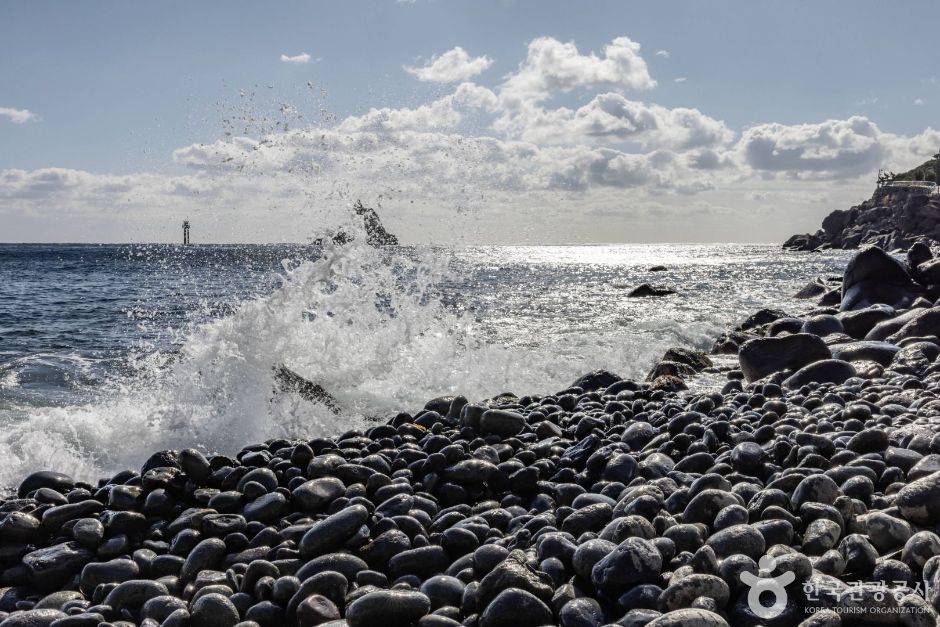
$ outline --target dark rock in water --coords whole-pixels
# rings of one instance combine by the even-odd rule
[[[69,476],[61,473],[49,471],[40,471],[32,474],[22,481],[17,490],[17,494],[21,499],[31,492],[43,488],[50,488],[64,494],[71,490],[74,485],[74,480]]]
[[[663,265],[656,265],[651,267],[650,267],[648,271],[653,272],[660,272],[665,271],[669,268]]]
[[[698,373],[708,367],[712,367],[713,363],[704,352],[677,347],[667,350],[660,361],[654,366],[646,377],[646,381],[654,381],[659,378],[665,376],[680,378]]]
[[[664,375],[656,378],[652,383],[651,388],[654,390],[660,390],[668,392],[678,392],[688,389],[688,387],[682,379],[676,376],[668,375]]]
[[[859,251],[847,265],[843,278],[841,311],[847,311],[861,309],[877,303],[883,303],[896,308],[906,307],[916,299],[921,290],[914,282],[903,265],[877,246]]]
[[[715,355],[726,354],[732,354],[737,355],[740,345],[749,340],[757,336],[752,333],[747,333],[736,331],[722,333],[715,341],[711,349],[710,353]]]
[[[827,292],[817,301],[817,305],[825,307],[831,307],[839,305],[842,299],[841,289],[833,289]]]
[[[753,381],[773,373],[785,370],[794,370],[819,360],[832,358],[831,352],[822,339],[817,336],[801,333],[785,336],[753,339],[742,345],[739,352],[739,361],[746,380]]]
[[[646,381],[654,381],[658,378],[666,376],[682,379],[682,378],[696,374],[696,370],[687,364],[671,361],[661,361],[647,374]]]
[[[397,237],[386,230],[375,210],[371,208],[364,207],[360,200],[356,202],[354,209],[359,216],[362,217],[367,236],[367,243],[371,246],[379,246],[390,245],[394,246],[399,244]]]
[[[703,351],[678,347],[674,347],[667,350],[663,356],[662,361],[669,361],[687,364],[698,372],[714,365],[712,361]]]
[[[748,317],[740,324],[736,328],[737,331],[746,331],[758,328],[771,323],[781,318],[791,317],[786,313],[780,310],[766,309],[761,309]]]
[[[307,380],[285,366],[281,365],[274,368],[275,373],[274,377],[280,391],[296,393],[309,402],[324,404],[334,415],[340,413],[340,408],[336,399],[320,385]]]
[[[815,298],[821,296],[827,292],[830,289],[822,279],[818,278],[806,285],[794,294],[794,298],[803,299]]]
[[[644,283],[635,288],[628,293],[627,297],[660,297],[675,294],[676,291],[664,286],[654,286],[648,283]]]
[[[393,247],[399,243],[397,237],[386,230],[375,210],[364,206],[358,199],[353,208],[356,214],[361,218],[366,235],[367,244],[375,247],[388,245]],[[353,240],[354,236],[342,230],[333,235],[331,239],[336,244],[343,245]],[[322,245],[322,240],[317,240],[317,245]]]
[[[592,391],[600,389],[605,389],[622,380],[620,376],[605,370],[596,370],[579,377],[572,385],[572,387],[579,387],[586,391]]]

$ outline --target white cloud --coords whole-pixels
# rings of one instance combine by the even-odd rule
[[[6,107],[0,107],[0,117],[7,117],[13,124],[21,124],[32,121],[38,120],[38,116],[29,110]]]
[[[915,98],[912,103],[916,106],[922,106],[926,104],[926,99],[922,98]]]
[[[880,132],[874,123],[862,116],[854,116],[846,120],[830,120],[815,124],[786,125],[775,123],[754,126],[744,132],[738,146],[738,151],[745,163],[755,170],[771,173],[781,173],[791,177],[826,178],[855,177],[875,170],[884,160],[887,154],[886,146],[879,140]]]
[[[446,83],[464,81],[480,74],[492,65],[493,60],[487,56],[472,57],[462,48],[458,46],[438,56],[434,56],[427,65],[420,67],[411,67],[407,66],[404,68],[409,74],[422,81]]]
[[[670,58],[670,53],[669,51],[664,49],[660,49],[655,52],[655,56],[659,56],[667,59]]]
[[[359,132],[390,132],[410,130],[419,131],[453,128],[461,121],[460,113],[454,108],[452,99],[442,99],[427,105],[422,105],[415,108],[392,108],[370,109],[368,113],[361,116],[351,116],[342,121],[338,128],[342,132],[352,133]]]
[[[526,102],[545,100],[552,92],[567,92],[577,88],[646,90],[654,88],[657,82],[651,78],[646,61],[639,55],[640,45],[625,37],[618,37],[604,47],[604,56],[600,57],[593,53],[584,55],[579,52],[574,42],[565,43],[549,37],[539,37],[529,44],[526,58],[515,72],[511,73],[500,89],[501,96],[508,105],[519,106]]]
[[[827,120],[823,122],[797,125],[761,124],[745,130],[735,149],[742,163],[756,172],[768,175],[781,175],[796,179],[812,179],[845,180],[869,176],[882,166],[891,169],[907,169],[929,157],[940,143],[940,133],[929,127],[915,136],[904,136],[883,132],[873,121],[863,116],[853,116],[846,120]]]
[[[597,96],[577,110],[562,108],[551,110],[529,107],[515,115],[505,116],[496,121],[496,127],[505,133],[534,143],[547,144],[577,144],[600,145],[624,142],[634,142],[646,150],[666,148],[684,150],[705,146],[725,145],[734,139],[734,133],[721,122],[703,114],[696,109],[681,108],[670,109],[657,105],[628,100],[620,94],[606,93]]]
[[[682,83],[687,81],[687,77],[678,77],[674,79],[675,84],[676,83]]]
[[[284,63],[293,64],[307,64],[311,62],[312,58],[309,53],[305,52],[297,55],[289,56],[283,53],[280,57],[280,61]]]

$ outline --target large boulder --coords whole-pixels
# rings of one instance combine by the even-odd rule
[[[797,370],[816,361],[832,358],[832,354],[822,339],[814,335],[803,333],[782,336],[758,338],[747,341],[741,347],[738,354],[741,369],[747,380],[754,381],[776,372],[787,370]]]
[[[841,311],[847,311],[861,309],[876,303],[884,303],[896,308],[904,308],[914,301],[920,292],[920,288],[916,285],[903,264],[876,246],[859,251],[848,264],[843,275]]]

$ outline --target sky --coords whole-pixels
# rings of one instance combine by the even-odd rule
[[[192,220],[194,242],[304,242],[337,226],[357,199],[377,208],[387,227],[407,243],[781,242],[792,233],[815,231],[826,214],[870,197],[878,169],[906,170],[940,150],[940,69],[936,62],[940,3],[914,0],[899,5],[863,0],[762,2],[746,1],[364,0],[261,3],[240,1],[162,2],[7,0],[0,4],[0,242],[170,242],[179,240],[181,220]]]

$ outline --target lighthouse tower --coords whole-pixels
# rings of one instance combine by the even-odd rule
[[[184,220],[183,225],[183,245],[190,245],[190,224],[189,220]]]

